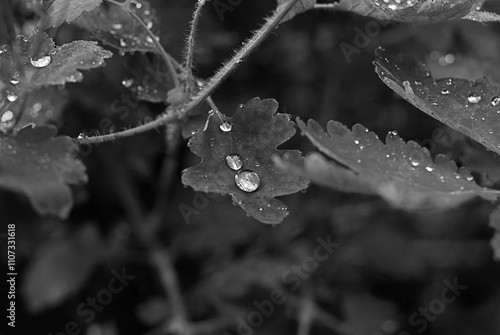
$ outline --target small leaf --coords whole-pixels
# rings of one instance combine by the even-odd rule
[[[94,37],[115,48],[123,52],[144,51],[158,52],[156,46],[152,38],[140,23],[135,20],[133,16],[119,6],[105,4],[90,12],[86,13],[75,21],[76,25],[93,33]],[[130,1],[130,10],[136,14],[155,35],[158,35],[158,20],[148,1],[143,0],[139,1]]]
[[[26,194],[38,213],[55,215],[66,219],[73,204],[71,190],[68,184],[79,184],[88,181],[84,165],[74,157],[78,147],[69,137],[63,136],[55,137],[57,130],[54,126],[45,126],[31,127],[27,126],[11,136],[0,134],[0,187]]]
[[[363,181],[374,191],[396,207],[408,210],[427,210],[451,208],[478,195],[489,200],[496,200],[495,191],[478,186],[465,168],[457,169],[456,164],[443,155],[438,155],[434,163],[427,149],[421,147],[413,141],[405,142],[394,132],[390,132],[386,138],[386,145],[376,135],[357,123],[351,131],[341,123],[329,120],[326,133],[314,120],[309,120],[307,126],[303,121],[297,120],[299,127],[302,131],[320,151],[336,161],[352,170],[360,179],[356,187]],[[325,178],[334,178],[340,176],[336,165],[330,176],[326,173]],[[315,170],[308,169],[308,175]],[[340,175],[346,178],[347,172]]]
[[[490,216],[490,221],[489,223],[491,228],[495,229],[495,233],[493,237],[490,242],[490,244],[493,250],[495,259],[500,262],[500,208],[498,208],[492,212]]]
[[[25,279],[22,283],[21,291],[31,312],[38,312],[46,308],[55,306],[62,302],[71,294],[78,290],[85,282],[102,257],[103,246],[100,239],[98,230],[93,226],[88,225],[83,227],[72,236],[66,236],[62,239],[49,241],[35,254],[24,275]]]
[[[292,157],[299,157],[301,152],[288,150],[276,150],[277,146],[285,142],[295,134],[294,123],[290,121],[287,114],[276,114],[278,103],[272,99],[261,100],[255,97],[245,105],[240,105],[233,117],[229,118],[218,112],[214,112],[210,115],[204,130],[197,131],[189,142],[191,151],[202,158],[202,163],[183,171],[182,180],[184,184],[190,186],[198,191],[219,193],[231,195],[233,200],[250,215],[261,222],[275,224],[280,223],[288,213],[286,206],[274,197],[295,193],[304,189],[309,185],[307,180],[282,171],[275,166],[271,156],[287,154]],[[260,183],[255,191],[251,192],[244,191],[237,186],[235,180],[238,171],[250,170],[256,173],[260,178]],[[229,154],[238,154],[241,158],[242,167],[233,169],[228,166],[238,167],[238,161],[230,160],[231,164],[226,160]],[[252,174],[243,188],[254,186],[256,182]]]
[[[462,79],[447,78],[439,79],[434,79],[426,69],[424,65],[409,56],[401,54],[396,56],[390,55],[379,48],[375,64],[375,70],[384,83],[409,102],[419,109],[452,128],[459,131],[480,143],[490,150],[500,153],[500,97],[498,85],[487,78],[482,78],[474,82]]]
[[[68,82],[76,82],[81,81],[83,77],[79,70],[96,68],[104,65],[104,59],[111,57],[112,53],[99,47],[96,42],[86,41],[75,41],[56,48],[51,38],[43,32],[37,30],[30,37],[18,36],[12,48],[5,46],[0,51],[0,80],[4,85],[2,96],[3,100],[10,94],[19,95],[26,91],[31,91],[48,85],[62,85]]]
[[[65,22],[70,23],[79,17],[82,13],[93,10],[101,5],[102,0],[49,0],[44,2],[45,15],[42,17],[38,23],[39,29],[46,29],[52,27],[57,27],[61,25]]]
[[[353,12],[365,16],[369,16],[380,20],[384,20],[417,24],[430,24],[459,19],[468,19],[483,22],[498,21],[500,16],[493,13],[481,12],[476,8],[480,8],[484,0],[449,0],[445,1],[423,0],[395,1],[361,0],[341,0],[340,2],[333,4],[331,8],[334,9]]]
[[[308,10],[313,8],[316,4],[316,0],[299,0],[284,17],[281,22],[282,23],[286,21],[290,20],[297,15],[307,11]],[[278,4],[278,8],[286,5],[290,0],[277,0]]]

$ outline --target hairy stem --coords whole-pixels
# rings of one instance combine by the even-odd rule
[[[152,130],[158,127],[174,121],[178,118],[183,118],[191,110],[207,99],[227,78],[241,63],[247,57],[266,39],[279,24],[285,16],[297,2],[299,0],[291,0],[284,5],[279,6],[272,16],[266,19],[265,24],[258,30],[254,34],[234,55],[232,58],[221,67],[202,89],[175,113],[169,108],[166,113],[161,115],[153,121],[140,126],[115,133],[101,136],[84,137],[76,140],[79,144],[93,144],[116,140],[120,138],[131,136],[147,131]]]
[[[186,55],[184,63],[186,78],[186,80],[191,90],[192,90],[194,81],[193,74],[193,63],[196,41],[196,34],[199,20],[203,7],[206,3],[206,0],[198,0],[195,9],[191,23],[190,33],[189,34],[186,43]]]

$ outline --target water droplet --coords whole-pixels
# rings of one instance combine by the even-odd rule
[[[114,23],[112,26],[113,29],[118,30],[122,29],[123,28],[123,24],[118,22],[119,23]]]
[[[354,140],[354,143],[357,145],[359,145],[360,142],[358,140]]]
[[[153,44],[154,43],[153,39],[149,36],[148,37],[147,35],[146,40],[148,43]]]
[[[223,122],[219,127],[223,132],[227,132],[231,131],[232,127],[232,125],[228,122]]]
[[[129,88],[133,83],[133,79],[127,79],[122,81],[122,85],[127,88]]]
[[[237,154],[230,154],[225,158],[227,164],[231,169],[236,171],[241,169],[243,166],[243,160],[241,156]]]
[[[12,112],[13,111],[7,111],[1,116],[0,121],[0,122],[5,123],[13,120],[14,116]]]
[[[7,100],[10,102],[14,102],[18,99],[18,95],[17,95],[13,93],[7,92]]]
[[[469,180],[470,182],[475,180],[474,179],[472,176],[469,176],[466,178],[468,182]]]
[[[496,96],[494,97],[493,97],[491,102],[492,106],[496,106],[500,104],[500,97]]]
[[[417,160],[411,160],[411,165],[415,167],[419,166],[420,164],[421,163]]]
[[[155,24],[151,21],[148,21],[146,24],[146,25],[148,29],[152,29],[154,25]]]
[[[52,60],[50,55],[48,55],[37,59],[31,59],[31,63],[34,67],[39,68],[43,68],[47,66],[51,63],[51,59]]]
[[[127,47],[127,43],[122,39],[121,38],[119,42],[121,47]]]
[[[235,182],[239,189],[246,192],[253,192],[257,190],[260,185],[260,178],[258,174],[252,171],[248,170],[242,170],[235,175]]]
[[[16,85],[19,84],[19,80],[15,78],[12,78],[10,81],[10,82],[12,85]]]
[[[471,103],[475,104],[480,102],[481,100],[481,96],[476,93],[470,93],[467,98],[467,100]]]
[[[427,166],[426,168],[425,166],[425,170],[428,172],[433,172],[434,170],[434,168],[430,166]]]
[[[441,90],[441,94],[446,95],[450,94],[450,91],[446,88],[442,88]]]
[[[416,80],[415,83],[415,85],[420,86],[424,84],[420,81]]]
[[[80,133],[77,138],[79,140],[83,139],[87,137],[86,134],[82,133]]]

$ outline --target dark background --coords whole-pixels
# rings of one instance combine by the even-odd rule
[[[236,334],[237,317],[246,319],[256,308],[251,302],[266,300],[276,287],[287,293],[287,300],[253,332],[257,334],[306,334],[302,328],[311,320],[310,334],[344,334],[346,325],[357,335],[419,333],[420,327],[409,324],[409,317],[441,296],[446,280],[468,286],[421,334],[452,335],[500,334],[500,265],[494,262],[489,243],[492,233],[487,217],[495,205],[477,200],[447,212],[409,213],[393,209],[380,198],[346,194],[314,185],[305,192],[282,198],[290,209],[290,215],[279,227],[266,226],[249,217],[226,196],[212,197],[187,224],[178,208],[181,203],[192,207],[197,193],[181,185],[181,170],[197,163],[199,159],[188,150],[185,139],[179,152],[171,158],[179,162],[162,206],[161,226],[156,236],[172,258],[189,318],[198,323],[199,334]],[[131,227],[135,208],[149,214],[155,201],[160,168],[166,149],[162,132],[152,132],[95,147],[83,158],[90,180],[87,186],[74,188],[75,206],[68,220],[38,217],[24,196],[0,190],[0,216],[5,233],[7,223],[16,223],[18,278],[16,334],[31,335],[63,332],[66,324],[74,320],[82,330],[81,335],[120,335],[145,334],[158,328],[177,313],[148,254]],[[323,125],[332,118],[350,127],[359,122],[383,138],[388,131],[397,130],[404,140],[433,141],[432,155],[443,153],[470,167],[479,183],[496,186],[495,173],[500,165],[494,156],[403,101],[381,82],[373,70],[374,49],[378,46],[409,53],[426,62],[436,76],[453,76],[475,79],[488,74],[499,80],[500,25],[461,21],[423,27],[395,24],[387,25],[348,61],[340,49],[342,41],[355,47],[356,27],[363,31],[370,19],[344,13],[310,11],[280,26],[212,96],[224,114],[231,116],[238,105],[254,97],[275,98],[280,104],[280,111],[305,119],[313,118]],[[85,72],[83,83],[66,85],[70,97],[60,121],[60,132],[75,137],[84,129],[95,129],[103,117],[112,117],[118,129],[163,112],[164,105],[141,102],[126,120],[118,120],[108,108],[126,89],[120,83],[131,74],[125,63],[143,54],[121,56],[112,48],[115,54],[106,67]],[[206,6],[200,23],[195,75],[207,79],[260,24],[275,6],[274,1],[245,1],[219,16],[214,1]],[[161,43],[180,61],[195,1],[175,0],[151,2],[161,22]],[[108,286],[113,269],[124,269],[136,278],[97,315],[90,325],[77,311],[78,305]],[[298,291],[282,281],[282,274],[312,255],[318,239],[330,236],[342,246],[300,283]],[[90,38],[85,31],[66,25],[49,33],[59,45],[78,39]],[[15,19],[23,34],[30,34],[35,17],[16,6]],[[305,153],[315,150],[299,133],[283,147],[298,148]],[[454,54],[455,62],[441,66],[438,61],[447,54]],[[436,129],[445,133],[445,141],[435,141]],[[2,321],[2,332],[13,333]],[[464,153],[468,151],[480,158],[474,160]]]

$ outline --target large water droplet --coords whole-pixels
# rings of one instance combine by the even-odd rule
[[[14,94],[16,93],[7,92],[7,100],[10,102],[14,102],[18,99],[18,95]]]
[[[47,66],[51,63],[51,59],[52,60],[50,55],[48,55],[37,59],[31,59],[31,63],[34,67],[39,68],[43,68]]]
[[[226,132],[230,132],[232,128],[232,125],[228,122],[224,122],[218,127],[222,130],[220,131]]]
[[[258,174],[252,171],[248,170],[242,170],[235,175],[235,182],[238,187],[239,188],[243,191],[248,192],[253,192],[257,190],[260,185],[260,178]]]
[[[491,102],[492,106],[496,106],[500,104],[500,97],[496,96],[492,98]]]
[[[441,90],[441,94],[446,95],[450,94],[450,91],[446,88],[442,88]]]
[[[417,160],[413,159],[412,161],[411,159],[411,165],[415,167],[419,166],[420,164],[421,163]]]
[[[12,78],[10,81],[10,82],[12,85],[16,85],[19,84],[19,80],[15,78]]]
[[[480,102],[481,100],[481,96],[476,93],[470,93],[467,98],[467,100],[471,103],[475,104]]]
[[[13,111],[5,111],[7,112],[3,113],[0,119],[0,122],[5,123],[13,120],[14,116],[12,112]]]
[[[227,164],[231,169],[236,171],[241,169],[243,166],[243,160],[241,156],[237,154],[230,154],[225,158]]]

